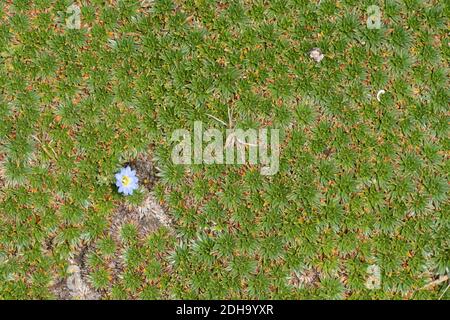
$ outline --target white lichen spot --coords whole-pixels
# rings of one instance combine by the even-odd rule
[[[377,101],[379,101],[380,103],[381,99],[381,95],[385,94],[386,92],[386,91],[382,89],[383,90],[379,90],[377,93],[376,97]]]

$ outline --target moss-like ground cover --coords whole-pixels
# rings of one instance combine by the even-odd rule
[[[448,2],[412,0],[363,1],[249,0],[234,1],[186,0],[79,0],[81,28],[67,28],[72,0],[0,0],[0,299],[55,298],[54,283],[68,276],[69,258],[87,244],[88,284],[105,299],[236,298],[251,299],[449,299],[447,275],[450,267],[448,182],[449,162]],[[170,159],[173,143],[169,140],[174,129],[191,129],[196,120],[225,131],[210,115],[226,121],[230,109],[237,128],[279,128],[282,142],[279,173],[272,176],[261,176],[257,165],[174,165]],[[123,225],[119,243],[109,233],[112,215],[121,204],[139,205],[149,191],[142,187],[129,198],[118,193],[113,174],[143,153],[151,153],[159,178],[152,190],[173,220],[171,228],[162,227],[142,238],[134,224]],[[381,29],[367,28],[368,6],[380,6]],[[320,63],[311,59],[308,52],[316,46],[326,55]],[[367,284],[378,271],[380,277],[374,288]],[[118,257],[124,261],[119,271],[111,267]],[[386,91],[377,101],[378,90]]]

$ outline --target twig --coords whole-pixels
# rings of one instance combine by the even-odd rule
[[[219,122],[225,126],[227,126],[227,124],[225,122],[218,118],[212,115],[208,114],[206,114],[206,115]]]
[[[450,284],[449,284],[441,295],[438,299],[439,301],[441,299],[449,288],[450,286]]]
[[[51,147],[49,144],[49,147],[52,151],[54,155],[53,157],[48,150],[47,150],[41,140],[34,135],[32,135],[33,138],[40,143],[42,149],[47,155],[48,156],[52,159],[55,159],[57,156],[55,152]]]
[[[235,140],[240,144],[244,145],[249,146],[257,147],[259,145],[245,142],[238,138],[237,137],[235,132],[231,132],[233,133],[230,133],[226,140],[225,146],[228,148],[229,147],[235,144]],[[206,115],[222,124],[232,130],[234,130],[233,122],[231,112],[229,107],[228,109],[228,117],[229,123],[228,125],[222,120],[212,115],[207,113]]]
[[[442,276],[438,279],[427,284],[421,288],[421,290],[430,288],[443,282],[447,281],[450,278],[446,275],[444,276]]]

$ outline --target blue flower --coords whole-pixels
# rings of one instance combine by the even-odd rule
[[[131,169],[128,165],[126,168],[122,168],[120,172],[115,175],[116,179],[116,186],[118,187],[118,191],[119,193],[123,193],[125,195],[130,195],[132,194],[134,190],[138,188],[138,178],[136,175],[136,171]]]

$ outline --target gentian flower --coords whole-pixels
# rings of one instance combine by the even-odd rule
[[[122,168],[120,172],[115,175],[116,179],[116,186],[118,187],[118,191],[119,193],[123,193],[125,195],[130,195],[132,194],[134,190],[138,188],[138,178],[136,175],[136,171],[131,169],[128,165],[126,168]]]

